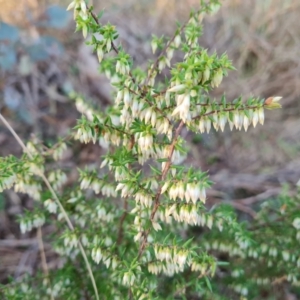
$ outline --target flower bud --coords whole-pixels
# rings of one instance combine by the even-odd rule
[[[275,109],[283,107],[278,103],[282,98],[282,97],[277,96],[275,97],[270,97],[266,99],[264,104],[267,109]]]
[[[219,68],[214,75],[214,76],[211,83],[212,87],[218,87],[222,81],[223,77],[223,72],[221,68]]]
[[[152,40],[151,45],[152,50],[153,54],[156,52],[158,45],[157,46],[157,41],[156,40]]]

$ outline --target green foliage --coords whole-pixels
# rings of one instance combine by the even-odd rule
[[[121,46],[117,46],[118,32],[112,24],[101,24],[92,7],[88,7],[84,0],[74,0],[68,7],[74,10],[77,31],[81,31],[98,57],[101,71],[107,75],[115,89],[113,105],[104,112],[74,93],[72,97],[78,110],[82,115],[74,129],[74,139],[82,143],[99,143],[105,151],[100,168],[79,170],[79,182],[70,189],[64,188],[68,175],[61,170],[48,170],[46,160],[59,160],[67,147],[62,140],[46,152],[39,141],[32,141],[27,144],[27,151],[20,159],[9,157],[0,159],[0,191],[13,187],[15,191],[29,194],[36,202],[36,208],[20,216],[21,231],[25,232],[41,226],[46,222],[51,222],[55,227],[53,248],[65,259],[62,267],[47,274],[37,276],[33,284],[24,277],[24,284],[1,288],[4,299],[41,299],[49,297],[60,299],[193,299],[233,299],[240,296],[252,298],[259,297],[261,290],[272,291],[272,286],[284,282],[297,286],[300,280],[297,270],[300,265],[298,243],[300,236],[300,218],[296,199],[285,197],[266,203],[253,223],[239,222],[231,206],[220,205],[210,209],[206,209],[206,191],[213,183],[209,180],[208,173],[182,163],[189,154],[186,142],[180,135],[184,126],[196,134],[209,133],[212,128],[223,131],[227,122],[230,129],[247,130],[250,125],[264,124],[264,108],[278,108],[280,97],[270,97],[266,101],[253,97],[243,101],[242,97],[229,102],[224,95],[219,100],[211,99],[209,92],[220,85],[224,76],[233,68],[226,54],[219,56],[215,53],[210,54],[198,44],[198,40],[203,30],[202,21],[205,14],[214,12],[219,6],[218,0],[201,1],[199,10],[191,12],[189,20],[178,27],[172,38],[153,36],[151,44],[153,52],[160,51],[155,61],[150,62],[147,70],[136,69],[132,59]],[[181,62],[172,62],[175,51],[181,52],[183,58]],[[50,184],[59,197],[50,189],[51,194],[43,185],[43,181]],[[159,73],[167,76],[167,81],[160,81]]]

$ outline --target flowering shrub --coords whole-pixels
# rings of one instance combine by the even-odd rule
[[[160,51],[157,59],[151,63],[146,71],[134,68],[132,59],[121,46],[117,44],[118,33],[113,25],[100,23],[101,16],[97,16],[84,0],[74,0],[67,9],[73,9],[77,27],[97,54],[101,69],[111,81],[115,89],[114,103],[104,112],[76,94],[71,95],[81,116],[75,129],[74,138],[82,143],[99,143],[106,152],[99,168],[79,170],[79,184],[71,189],[63,188],[68,176],[61,169],[48,171],[45,161],[60,159],[67,147],[65,142],[60,142],[51,149],[46,150],[38,140],[32,140],[26,146],[20,141],[25,153],[20,159],[11,156],[0,159],[0,190],[13,188],[18,192],[28,193],[37,203],[36,208],[20,217],[21,232],[25,232],[40,227],[47,221],[56,225],[57,233],[53,248],[65,259],[62,268],[49,272],[45,267],[43,275],[38,275],[44,284],[31,283],[24,277],[23,284],[1,289],[5,299],[145,299],[233,299],[239,297],[254,299],[263,291],[272,294],[273,286],[286,284],[299,285],[298,269],[300,265],[299,250],[295,245],[300,238],[300,217],[295,199],[283,196],[271,202],[267,202],[251,224],[241,223],[230,206],[220,205],[208,210],[206,206],[206,190],[212,185],[207,172],[182,164],[189,153],[181,133],[184,128],[194,133],[209,133],[212,129],[224,131],[227,123],[230,129],[247,130],[250,125],[264,124],[264,109],[280,108],[280,97],[237,99],[228,102],[224,95],[219,101],[210,98],[210,91],[219,86],[227,72],[234,68],[226,55],[210,54],[197,43],[202,31],[202,20],[205,15],[215,12],[220,4],[217,0],[201,1],[199,10],[192,12],[187,22],[178,27],[173,37],[168,39],[153,37],[151,44],[153,52]],[[172,57],[176,51],[183,60],[176,63]],[[198,233],[191,228],[202,228]],[[42,190],[45,183],[47,190]]]

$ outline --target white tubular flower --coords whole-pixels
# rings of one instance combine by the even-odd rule
[[[214,127],[216,131],[218,131],[219,125],[219,117],[216,111],[212,116],[214,121],[213,124]]]
[[[210,79],[210,69],[207,65],[202,75],[202,83],[204,83]]]
[[[4,191],[2,190],[8,189],[12,187],[17,177],[14,173],[13,175],[12,175],[8,177],[4,178],[4,180],[0,182],[0,192]]]
[[[195,184],[193,183],[189,186],[191,186],[190,190],[190,194],[191,200],[193,203],[194,205],[197,201],[200,193],[200,190],[198,186]]]
[[[139,104],[137,99],[135,97],[134,99],[131,107],[132,115],[133,117],[137,117],[139,112]]]
[[[247,130],[250,124],[250,122],[249,118],[245,115],[244,117],[243,124],[244,129],[247,133]]]
[[[170,92],[167,91],[165,94],[165,98],[166,106],[169,107],[170,105]]]
[[[74,8],[75,8],[76,2],[76,0],[75,0],[71,2],[68,6],[66,10],[68,11]]]
[[[157,46],[157,42],[154,38],[151,42],[152,53],[154,54],[156,52],[158,45]]]
[[[221,114],[223,115],[220,115],[219,120],[219,125],[222,132],[224,131],[226,122],[227,122],[227,116],[225,114]]]
[[[81,182],[80,187],[80,189],[88,189],[91,183],[91,179],[86,177],[84,177]]]
[[[165,182],[163,186],[162,185],[161,194],[165,193],[168,188],[170,184],[170,182]]]
[[[280,96],[275,96],[277,97],[273,97],[273,102],[277,102],[281,100],[283,98]]]
[[[82,28],[82,33],[84,38],[86,38],[88,33],[88,29],[85,23],[84,25],[83,23]]]
[[[167,49],[167,54],[166,52],[168,61],[171,61],[172,57],[173,59],[174,49],[170,47]]]
[[[198,92],[194,89],[190,91],[190,96],[192,97],[196,97],[198,93],[196,93]]]
[[[112,46],[112,42],[109,38],[108,40],[107,38],[106,43],[107,52],[110,52]]]
[[[184,266],[185,262],[186,264],[187,256],[187,251],[183,250],[179,251],[178,253],[174,253],[174,260],[178,261],[177,262],[180,266]]]
[[[122,281],[125,286],[132,286],[136,278],[133,272],[125,272],[123,278],[123,280]]]
[[[34,143],[30,141],[26,144],[26,146],[29,152],[33,155],[39,154],[39,153]]]
[[[27,220],[29,221],[22,220],[20,223],[20,229],[22,234],[23,234],[27,231],[31,231],[32,227],[32,225],[31,221]]]
[[[179,106],[183,103],[185,95],[186,94],[179,94],[181,95],[176,95],[176,105]]]
[[[67,247],[72,248],[77,247],[78,241],[76,235],[73,233],[69,233],[65,236],[64,241],[64,245]]]
[[[116,64],[116,72],[121,74],[125,75],[129,73],[129,68],[128,64],[122,61],[123,60],[118,60]]]
[[[50,172],[49,177],[49,181],[53,184],[53,188],[56,189],[60,188],[61,186],[67,182],[67,177],[65,173],[59,170],[55,171]]]
[[[237,129],[239,128],[240,118],[239,114],[240,116],[240,114],[238,110],[237,110],[233,112],[233,121],[234,125],[236,128]]]
[[[183,101],[181,105],[184,110],[189,110],[190,106],[190,94],[188,93],[187,92],[184,96]]]
[[[173,215],[173,213],[176,209],[176,204],[174,204],[171,206],[166,208],[165,212],[165,216],[166,218],[169,217],[172,213]]]
[[[157,116],[155,111],[152,111],[151,119],[151,123],[152,127],[155,127],[157,119]]]
[[[124,97],[123,99],[125,107],[128,108],[130,106],[131,102],[131,96],[128,90],[126,88],[124,91]]]
[[[159,61],[158,66],[158,70],[161,72],[165,67],[167,65],[167,61],[165,57],[162,57]]]
[[[176,85],[166,91],[170,93],[171,92],[175,92],[182,91],[186,86],[183,84],[178,84],[180,85]]]
[[[150,134],[146,134],[145,136],[141,135],[138,136],[140,137],[137,137],[139,149],[142,154],[151,148],[152,148],[153,142],[153,136]]]
[[[144,119],[146,124],[149,123],[150,118],[151,120],[152,113],[152,109],[150,108],[148,108],[143,111],[144,113]]]
[[[207,117],[206,116],[204,120],[205,124],[206,132],[209,133],[211,129],[211,120]]]
[[[100,168],[104,168],[108,163],[109,161],[106,157],[102,162],[100,166]]]
[[[65,143],[61,143],[61,145],[59,145],[55,150],[54,148],[53,155],[53,159],[57,161],[58,160],[62,158],[64,153],[67,148],[66,144]]]
[[[203,186],[200,190],[200,193],[199,198],[201,202],[205,203],[206,201],[206,192],[204,187]]]
[[[255,128],[259,120],[258,110],[255,109],[253,112],[252,121],[253,127]]]
[[[181,37],[179,34],[175,36],[174,41],[174,45],[177,49],[180,45],[181,41]]]
[[[134,237],[134,241],[137,242],[141,240],[142,238],[142,233],[140,230]]]
[[[119,90],[117,93],[117,96],[115,102],[117,105],[120,104],[120,103],[123,99],[124,98],[124,94],[123,90]]]
[[[228,120],[228,123],[231,131],[232,131],[234,127],[234,123],[232,121]]]
[[[143,192],[137,192],[135,196],[135,200],[137,203],[141,203],[143,207],[144,206],[147,207],[151,207],[152,203],[152,199],[151,195],[149,195]]]
[[[187,93],[183,95],[179,95],[177,98],[177,106],[173,112],[172,111],[172,116],[178,115],[179,113],[179,117],[185,122],[191,119],[190,110],[190,95],[191,94]]]
[[[127,127],[131,121],[131,117],[129,112],[128,111],[127,107],[124,106],[124,107],[121,112],[120,121],[122,125],[126,124]]]
[[[161,225],[157,222],[153,221],[152,224],[153,227],[155,231],[159,231],[163,229],[162,228]]]
[[[46,208],[50,213],[54,213],[54,215],[57,211],[57,205],[55,201],[51,199],[47,199],[44,203],[44,205]]]
[[[33,222],[33,227],[37,227],[36,228],[43,226],[45,222],[45,216],[43,215],[38,214],[36,215],[35,215],[32,224]]]
[[[210,14],[212,15],[217,13],[221,6],[221,5],[217,3],[218,4],[210,4]]]
[[[184,189],[184,185],[183,182],[178,182],[178,196],[180,200],[181,198],[181,201],[184,197],[185,193]]]
[[[149,263],[148,268],[149,272],[153,274],[157,274],[156,275],[162,272],[163,266],[161,263]]]
[[[300,228],[300,218],[298,217],[294,219],[292,225],[293,223],[293,225],[298,231]]]
[[[213,224],[213,217],[210,215],[209,214],[206,221],[206,225],[210,230],[212,228]]]
[[[111,260],[112,259],[108,258],[104,261],[105,266],[108,268],[109,268]]]
[[[204,133],[205,131],[205,122],[203,117],[202,117],[199,122],[199,129],[200,133]]]
[[[260,124],[263,125],[264,123],[264,111],[263,107],[259,107],[261,108],[258,108],[258,119]]]
[[[193,187],[191,183],[187,183],[185,194],[185,199],[188,204],[192,198],[192,189]]]
[[[212,80],[211,85],[213,87],[218,87],[222,81],[223,77],[223,72],[221,68],[219,68],[214,75]]]
[[[167,118],[164,118],[163,123],[163,133],[166,133],[167,134],[170,129],[171,131],[170,124]]]
[[[93,260],[98,264],[99,264],[103,256],[102,257],[102,253],[100,248],[93,248],[91,254]]]
[[[278,252],[276,248],[275,247],[271,247],[269,250],[269,255],[275,257],[277,256]]]
[[[223,230],[223,222],[220,218],[220,220],[218,220],[216,224],[218,229],[219,229],[220,232],[224,231]]]
[[[87,9],[86,4],[84,0],[82,0],[80,3],[81,10],[85,15],[87,13]]]
[[[103,49],[102,46],[98,46],[97,49],[97,55],[99,63],[101,63],[103,59],[104,55]]]
[[[169,190],[168,192],[169,194],[170,199],[172,200],[176,200],[177,194],[177,190],[175,185],[172,185]]]

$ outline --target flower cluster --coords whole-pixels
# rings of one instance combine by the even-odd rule
[[[107,183],[104,179],[98,178],[95,174],[91,174],[83,172],[81,172],[80,175],[81,179],[80,188],[83,190],[91,188],[96,194],[99,194],[100,192],[104,195],[108,197],[116,197],[117,195],[117,191],[114,185],[112,184]]]
[[[178,197],[181,200],[185,199],[188,204],[191,201],[194,205],[199,200],[204,203],[205,203],[206,199],[206,194],[205,189],[201,183],[202,182],[190,182],[186,183],[183,181],[174,182],[166,181],[164,185],[162,186],[162,190],[161,192],[162,194],[168,191],[168,195],[170,199],[176,201]]]
[[[16,174],[5,174],[5,176],[1,176],[0,185],[0,192],[3,192],[3,190],[8,189],[10,189],[14,184],[17,177]]]
[[[19,175],[18,173],[17,178],[14,187],[15,192],[19,192],[24,193],[29,195],[35,200],[40,200],[41,198],[41,192],[42,188],[40,183],[36,182],[36,181],[31,179],[30,176],[26,176],[24,177]]]
[[[118,262],[115,257],[111,259],[110,254],[107,254],[107,251],[103,251],[100,247],[96,247],[92,249],[91,256],[94,261],[98,264],[99,264],[102,260],[104,264],[108,269],[111,265],[111,267],[114,271],[116,269],[118,265]]]
[[[214,112],[206,111],[206,114],[210,114],[203,117],[200,117],[198,127],[200,132],[204,134],[205,130],[208,134],[213,125],[216,131],[220,129],[223,133],[226,123],[228,123],[231,131],[234,127],[240,131],[243,127],[246,132],[251,123],[255,128],[258,122],[263,125],[264,121],[264,112],[263,107],[259,107],[259,108],[243,110],[235,109],[237,110],[228,111]]]
[[[150,273],[157,275],[163,273],[168,276],[172,276],[177,273],[183,272],[185,267],[186,266],[190,267],[193,272],[199,272],[203,275],[213,275],[214,271],[216,267],[213,259],[205,254],[203,256],[203,260],[199,261],[198,257],[193,257],[194,253],[186,248],[182,248],[174,246],[154,244],[154,250],[156,261],[150,261],[148,264],[148,269]]]
[[[67,182],[67,175],[63,172],[60,170],[56,170],[49,173],[48,178],[49,181],[52,185],[55,190],[57,190]]]
[[[57,161],[61,159],[62,159],[63,156],[67,149],[67,145],[63,142],[60,143],[53,149],[52,154],[54,160]]]
[[[41,213],[38,212],[36,213],[29,217],[29,216],[21,218],[20,223],[20,229],[22,233],[24,233],[30,231],[34,228],[37,228],[42,226],[45,222],[45,216]]]
[[[54,200],[50,199],[47,199],[44,203],[44,205],[49,212],[52,213],[56,214],[57,212],[57,208],[58,208],[57,204]]]
[[[220,220],[214,221],[212,214],[203,213],[199,212],[199,206],[192,204],[173,204],[164,208],[160,208],[159,213],[159,217],[162,221],[167,223],[171,223],[172,217],[176,222],[180,222],[191,225],[206,226],[211,229],[214,224],[218,227],[221,225]]]

